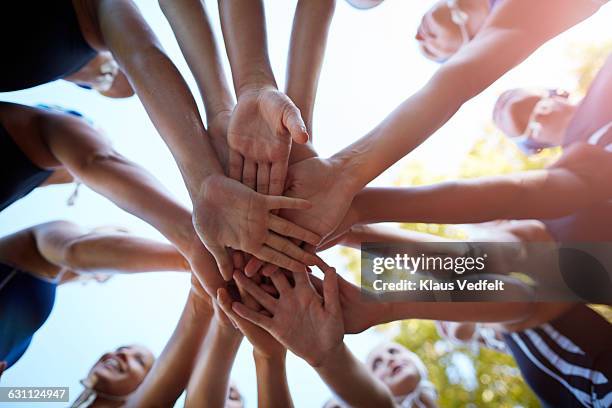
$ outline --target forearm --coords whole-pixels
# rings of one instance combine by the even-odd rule
[[[170,24],[184,56],[193,74],[203,99],[207,117],[209,121],[220,112],[232,110],[234,103],[226,78],[210,21],[203,0],[158,0],[163,12]]]
[[[156,241],[124,234],[111,234],[91,233],[79,237],[68,242],[63,253],[63,260],[60,264],[76,271],[132,273],[159,271],[189,271],[189,265],[185,259],[174,246]],[[43,253],[43,248],[39,247]]]
[[[539,194],[538,190],[541,185],[536,178],[545,179],[544,173],[541,178],[533,171],[527,178],[522,176],[526,173],[504,176],[446,182],[427,186],[400,188],[368,188],[357,194],[353,202],[358,225],[385,222],[419,222],[444,224],[475,223],[503,219],[537,218],[551,211],[547,207],[529,205],[526,200]]]
[[[144,381],[128,399],[126,406],[168,407],[173,405],[185,388],[190,376],[203,340],[208,329],[212,315],[212,309],[200,298],[191,292],[178,323],[172,335],[158,359]]]
[[[255,350],[253,354],[256,368],[258,395],[258,406],[263,407],[276,408],[289,408],[293,407],[293,403],[287,381],[285,361],[285,355],[270,358],[259,355]]]
[[[204,180],[210,175],[224,173],[210,144],[196,105],[187,85],[174,65],[164,52],[153,34],[132,3],[114,0],[99,1],[97,12],[100,28],[106,45],[130,80],[152,121],[173,154],[193,199],[197,195]]]
[[[314,368],[323,380],[335,393],[339,397],[349,406],[356,408],[365,407],[396,407],[393,398],[387,387],[369,373],[363,364],[358,361],[343,342],[338,348],[323,365]]]
[[[287,69],[287,80],[286,93],[300,110],[308,131],[312,136],[313,113],[319,78],[326,48],[328,34],[335,8],[335,0],[299,0],[297,5],[293,23]]]
[[[261,0],[244,1],[240,0],[219,0],[219,9],[226,48],[231,66],[234,85],[238,97],[244,92],[254,88],[256,89],[269,86],[276,88],[276,84],[268,56],[264,6]]]
[[[118,154],[113,152],[108,154],[96,154],[89,160],[82,164],[78,164],[71,169],[77,177],[94,190],[107,198],[124,210],[140,218],[154,227],[181,250],[187,247],[195,235],[191,220],[191,212],[177,201],[148,171]]]
[[[395,302],[371,302],[366,306],[369,312],[365,313],[371,318],[372,326],[395,321],[411,319],[436,320],[467,322],[500,323],[511,323],[523,321],[533,315],[536,304],[529,302]]]
[[[215,320],[205,340],[195,368],[189,382],[185,407],[216,407],[223,408],[226,402],[231,369],[237,352],[243,336],[233,329],[229,329],[222,326]]]
[[[343,163],[344,172],[343,176],[350,187],[356,193],[362,189],[372,180],[419,145],[449,120],[456,112],[464,101],[462,97],[456,89],[457,82],[449,78],[444,80],[434,78],[427,85],[404,102],[379,125],[365,136],[336,154],[333,158]]]
[[[375,225],[359,225],[352,228],[341,241],[341,245],[359,249],[361,248],[361,244],[365,242],[370,243],[406,243],[408,244],[449,242],[451,240],[435,235],[408,230],[403,229],[399,227],[390,227]]]

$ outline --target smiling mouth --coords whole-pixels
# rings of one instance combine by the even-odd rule
[[[403,369],[403,365],[400,365],[396,366],[392,369],[391,374],[392,377],[396,375]]]
[[[122,365],[119,361],[119,360],[114,357],[111,356],[106,359],[102,362],[103,366],[113,371],[117,372],[122,373],[125,371]]]

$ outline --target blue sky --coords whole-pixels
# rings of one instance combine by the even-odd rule
[[[432,2],[426,1],[389,0],[378,8],[367,12],[355,10],[339,0],[332,28],[315,111],[314,136],[315,146],[322,156],[330,155],[366,133],[402,101],[426,82],[437,66],[420,55],[413,37],[421,16]],[[69,284],[58,290],[56,305],[49,320],[37,334],[25,356],[2,377],[2,386],[70,386],[72,400],[81,389],[78,382],[102,353],[123,344],[142,343],[159,354],[173,329],[182,308],[189,285],[187,274],[156,273],[132,277],[118,276],[105,284]],[[456,166],[489,121],[494,101],[503,90],[517,86],[574,87],[572,70],[576,63],[567,56],[574,44],[599,43],[612,20],[612,7],[606,6],[598,15],[546,45],[535,55],[468,104],[443,128],[410,156],[426,161],[431,170],[443,172]],[[19,92],[1,94],[0,99],[29,104],[57,104],[82,111],[104,130],[119,151],[147,168],[184,202],[189,201],[177,169],[167,149],[151,124],[137,98],[126,100],[109,100],[58,80],[54,83]],[[83,187],[75,207],[67,207],[65,203],[72,190],[70,185],[37,190],[0,214],[0,234],[6,234],[37,223],[66,218],[85,226],[121,225],[140,235],[162,239],[151,227],[118,209],[107,200]],[[295,2],[267,0],[266,4],[271,61],[279,84],[283,85],[289,34]],[[298,408],[320,406],[331,394],[306,363],[290,356],[288,363],[290,387]],[[150,0],[135,0],[147,20],[197,96],[197,91],[169,27],[155,2]],[[256,405],[255,373],[249,345],[244,343],[240,351],[232,374],[251,407]],[[349,345],[361,359],[383,338],[381,334],[371,331],[346,338]],[[333,249],[324,254],[326,259],[345,274],[345,260]],[[373,183],[380,185],[389,185],[396,179],[401,162]],[[220,33],[215,2],[209,1],[211,14],[219,39]]]

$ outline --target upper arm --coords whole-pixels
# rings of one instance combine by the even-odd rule
[[[570,146],[563,155],[550,169],[570,174],[575,183],[576,187],[582,189],[576,191],[576,195],[580,193],[584,195],[584,199],[589,201],[590,203],[600,201],[612,200],[612,152],[607,151],[599,147],[583,143]]]
[[[141,14],[137,6],[130,0],[98,0],[96,9],[97,19],[106,47],[110,50],[120,66],[124,67],[134,61],[142,60],[147,55],[144,51],[150,50],[156,53],[161,52],[163,55],[163,49],[157,38]]]
[[[110,140],[83,120],[79,118],[64,114],[52,112],[46,112],[40,111],[40,128],[42,136],[49,149],[59,162],[65,166],[70,171],[74,171],[85,166],[94,159],[101,156],[114,153]]]
[[[445,76],[458,77],[459,81],[453,81],[454,85],[463,83],[464,100],[470,99],[481,92],[507,72],[517,66],[547,41],[577,24],[592,15],[601,7],[601,3],[593,0],[504,0],[492,13],[472,41],[462,48],[446,63],[442,66],[436,76]]]

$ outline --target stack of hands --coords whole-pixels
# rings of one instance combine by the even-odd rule
[[[218,267],[218,273],[194,268],[201,284],[209,295],[216,299],[218,289],[234,279],[237,270],[245,277],[272,276],[279,268],[302,276],[310,265],[318,266],[326,270],[330,269],[315,252],[332,237],[347,214],[355,192],[351,191],[349,183],[341,182],[343,170],[339,160],[318,158],[312,150],[307,157],[290,163],[292,143],[305,144],[310,140],[299,110],[286,95],[273,88],[266,88],[242,94],[232,112],[223,112],[211,121],[209,131],[212,143],[227,175],[208,176],[202,187],[199,200],[195,201],[193,220],[196,231],[202,242],[214,257]]]

